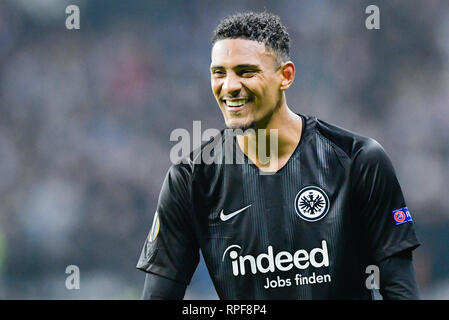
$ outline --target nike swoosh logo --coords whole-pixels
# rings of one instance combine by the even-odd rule
[[[220,214],[220,218],[222,221],[226,221],[243,211],[250,207],[252,204],[249,205],[239,210],[226,215],[224,214],[223,209]]]

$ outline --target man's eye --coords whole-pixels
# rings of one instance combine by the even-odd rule
[[[212,73],[215,75],[224,75],[225,73],[225,72],[218,70],[214,70]]]
[[[257,72],[254,70],[244,70],[240,73],[245,76],[250,76],[255,74]]]

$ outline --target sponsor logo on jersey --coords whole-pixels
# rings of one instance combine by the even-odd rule
[[[222,221],[226,221],[235,216],[241,212],[245,210],[250,207],[251,207],[252,204],[249,205],[241,209],[228,214],[224,214],[224,213],[223,209],[220,213],[220,218]]]
[[[395,210],[392,211],[393,217],[393,218],[395,225],[399,225],[405,223],[413,221],[409,211],[407,207],[405,207]]]
[[[306,221],[312,222],[317,221],[325,217],[328,212],[329,208],[329,199],[326,193],[321,189],[315,186],[309,186],[300,190],[296,196],[295,201],[295,210],[299,217]]]
[[[153,222],[151,229],[148,235],[148,240],[149,242],[153,242],[157,237],[160,229],[160,221],[159,216],[157,210],[154,215]]]
[[[255,256],[249,254],[243,256],[239,254],[242,248],[238,245],[234,244],[227,247],[223,254],[222,261],[224,262],[226,257],[229,257],[231,261],[232,271],[234,276],[244,275],[247,273],[255,274],[259,272],[262,273],[275,272],[276,270],[283,271],[288,271],[294,268],[300,269],[300,270],[308,268],[310,266],[317,268],[329,266],[329,258],[327,246],[327,242],[323,239],[321,242],[321,247],[311,249],[309,253],[306,249],[300,249],[293,253],[286,251],[281,251],[275,254],[272,246],[268,246],[267,253],[263,252]]]

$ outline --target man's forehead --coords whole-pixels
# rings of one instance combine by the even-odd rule
[[[243,39],[224,39],[216,42],[212,49],[211,58],[212,62],[211,65],[238,64],[261,64],[265,62],[270,62],[274,57],[272,50],[268,50],[264,44],[256,41]]]

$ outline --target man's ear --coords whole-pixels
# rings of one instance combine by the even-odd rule
[[[288,61],[284,63],[283,63],[280,68],[281,78],[281,84],[280,89],[284,91],[288,89],[292,84],[294,80],[295,76],[295,66],[293,62],[292,61]]]

